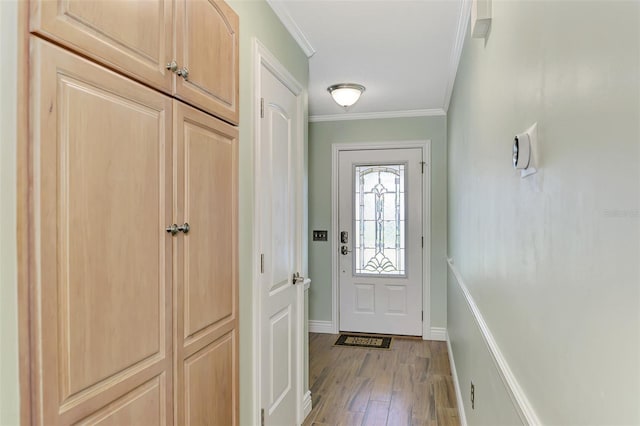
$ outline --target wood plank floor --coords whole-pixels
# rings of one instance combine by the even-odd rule
[[[338,335],[309,333],[309,370],[313,409],[302,426],[342,425],[346,426],[371,425],[391,425],[459,426],[459,421],[455,393],[445,342],[426,341],[410,338],[394,338],[390,350],[356,348],[350,347],[333,347]]]

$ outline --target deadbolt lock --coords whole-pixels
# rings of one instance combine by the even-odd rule
[[[340,239],[342,244],[347,244],[348,242],[348,232],[346,231],[341,231],[340,235]]]

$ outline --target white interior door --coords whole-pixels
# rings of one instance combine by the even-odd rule
[[[264,425],[293,425],[297,424],[298,368],[297,363],[300,346],[298,328],[303,325],[297,322],[302,283],[292,277],[300,268],[301,262],[297,241],[301,235],[297,235],[299,217],[296,211],[299,180],[298,158],[301,142],[296,139],[298,122],[297,97],[263,65],[261,69],[261,94],[263,101],[263,115],[260,122],[260,141],[258,149],[259,175],[257,187],[258,197],[261,261],[260,289],[261,305],[260,319],[261,381],[261,407],[263,411]]]
[[[423,153],[421,148],[340,151],[339,156],[339,194],[338,205],[339,247],[340,331],[348,331],[404,335],[422,335],[423,232],[422,228],[423,188]]]

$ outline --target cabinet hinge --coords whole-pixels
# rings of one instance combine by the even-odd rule
[[[422,161],[420,162],[421,166],[421,173],[424,174],[424,169],[426,162],[424,161]]]
[[[260,103],[260,117],[263,118],[264,118],[264,98],[261,98]]]
[[[264,254],[261,254],[260,257],[260,272],[263,273],[264,273]]]
[[[261,409],[261,426],[264,426],[265,422],[265,410],[263,409]]]

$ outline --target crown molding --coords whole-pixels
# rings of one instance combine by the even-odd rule
[[[308,58],[314,55],[316,51],[309,41],[306,36],[291,16],[288,10],[282,1],[274,0],[266,0],[266,1],[284,26],[303,51]]]
[[[444,112],[448,111],[449,106],[454,86],[456,76],[466,36],[471,10],[471,0],[460,0],[460,13],[456,31],[455,42],[450,59],[449,68],[449,79],[447,83],[443,105]]]
[[[424,117],[433,116],[446,116],[446,111],[440,108],[436,108],[434,109],[426,109],[382,112],[358,113],[335,114],[329,115],[313,115],[309,117],[309,122],[318,122],[339,121],[358,120],[375,119],[396,118]]]

